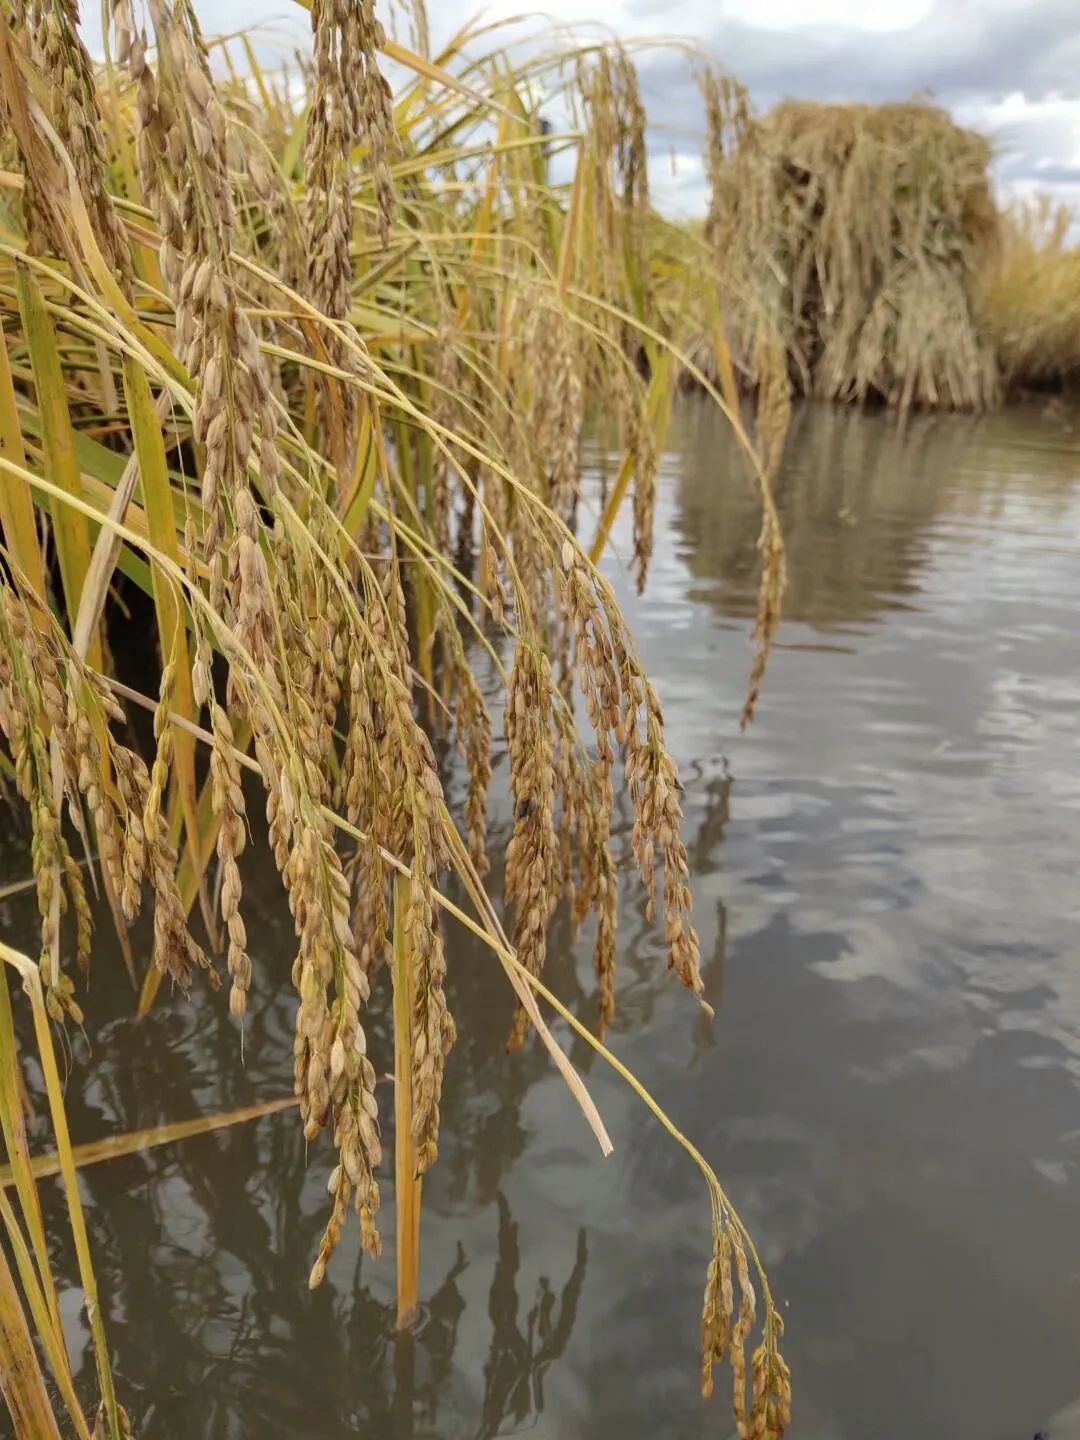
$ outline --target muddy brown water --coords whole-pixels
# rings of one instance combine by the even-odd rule
[[[662,697],[683,778],[698,922],[716,1020],[710,1027],[665,974],[661,939],[628,872],[621,891],[619,1015],[610,1040],[709,1157],[757,1240],[787,1320],[798,1440],[1020,1440],[1064,1424],[1080,1390],[1080,422],[1032,407],[985,418],[915,418],[902,434],[886,415],[800,410],[778,488],[792,584],[757,723],[738,734],[754,600],[757,511],[717,416],[692,401],[678,408],[663,466],[654,568],[645,597],[634,598],[623,567],[629,536],[620,528],[609,564]],[[384,1176],[384,1259],[360,1262],[351,1232],[316,1294],[305,1283],[324,1219],[330,1145],[305,1146],[292,1112],[85,1170],[81,1180],[120,1391],[144,1440],[535,1437],[646,1440],[730,1435],[726,1390],[706,1404],[697,1397],[697,1325],[708,1239],[706,1199],[693,1167],[616,1080],[572,1045],[617,1146],[605,1163],[540,1047],[509,1058],[502,1047],[511,1011],[505,983],[484,950],[455,931],[449,945],[451,999],[461,1037],[448,1068],[441,1161],[425,1186],[421,1318],[410,1363],[395,1351],[392,1177]],[[103,924],[69,1107],[77,1141],[272,1099],[290,1090],[292,933],[272,870],[253,853],[245,870],[255,982],[243,1053],[221,998],[167,999],[139,1026]],[[588,934],[574,942],[559,919],[548,978],[585,1016],[593,1013]],[[92,1359],[69,1249],[58,1243],[66,1320],[83,1393],[93,1394]],[[33,904],[24,896],[0,902],[0,927],[11,943],[33,947]],[[26,837],[12,824],[0,840],[0,885],[27,873]],[[381,1069],[390,1068],[384,985],[370,1039]],[[500,790],[495,854],[505,845],[510,808]],[[58,1234],[59,1181],[41,1183]]]

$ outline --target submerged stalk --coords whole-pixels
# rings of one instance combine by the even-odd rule
[[[60,1440],[60,1433],[50,1404],[26,1319],[6,1256],[0,1247],[0,1353],[4,1357],[0,1367],[0,1388],[18,1436],[32,1437],[36,1440]]]
[[[110,1440],[124,1440],[111,1366],[108,1343],[100,1304],[64,1103],[63,1087],[57,1063],[38,968],[24,955],[0,941],[0,959],[17,971],[31,1003],[36,1040],[56,1143],[87,1316],[91,1332],[100,1394]]]
[[[413,966],[407,924],[411,878],[396,874],[393,883],[394,902],[393,923],[393,1011],[395,1067],[395,1187],[397,1234],[397,1325],[399,1330],[411,1329],[417,1318],[419,1298],[420,1227],[423,1178],[418,1172],[417,1151],[413,1130],[412,1084],[413,1063],[412,1020],[414,1001]]]

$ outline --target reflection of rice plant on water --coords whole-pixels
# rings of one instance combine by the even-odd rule
[[[12,1183],[0,1193],[7,1247],[0,1256],[3,1393],[19,1435],[123,1436],[131,1431],[109,1364],[107,1296],[99,1300],[78,1183],[58,1054],[81,1019],[79,976],[91,964],[93,895],[101,893],[146,1011],[165,977],[181,991],[227,977],[229,1011],[244,1025],[252,987],[279,985],[248,940],[243,893],[249,798],[261,787],[267,839],[296,923],[294,1089],[305,1137],[334,1145],[327,1223],[309,1278],[317,1287],[353,1214],[366,1252],[378,1256],[381,1152],[375,1076],[364,1033],[369,1006],[393,1009],[399,1323],[416,1313],[422,1175],[437,1160],[443,1072],[456,1035],[445,992],[444,915],[478,935],[517,995],[513,1047],[535,1028],[605,1148],[604,1124],[539,1009],[552,1007],[602,1054],[697,1163],[708,1184],[714,1239],[703,1310],[703,1389],[717,1360],[731,1357],[735,1416],[744,1434],[782,1434],[790,1408],[781,1323],[751,1241],[708,1164],[602,1042],[616,998],[616,863],[610,835],[615,767],[621,761],[633,813],[632,850],[678,981],[702,996],[676,767],[666,747],[663,714],[608,581],[594,568],[628,493],[637,584],[649,568],[658,452],[699,302],[705,241],[650,212],[643,113],[630,54],[616,46],[509,50],[477,31],[488,60],[470,62],[462,34],[433,62],[414,13],[412,48],[387,39],[368,0],[312,4],[313,49],[300,78],[266,69],[243,38],[244,68],[202,33],[188,0],[151,0],[146,34],[124,0],[112,8],[108,65],[92,66],[68,0],[0,0],[0,84],[6,121],[0,177],[0,523],[0,713],[14,789],[30,813],[41,958],[0,951],[24,999],[0,989],[0,1112]],[[24,1061],[40,1066],[93,1343],[100,1405],[90,1421],[76,1395],[24,1118]],[[765,511],[756,694],[781,600],[783,555],[768,487],[787,417],[786,390],[763,391],[761,458],[742,428],[734,378],[693,375],[730,416]],[[484,885],[492,723],[472,662],[479,655],[502,681],[515,822],[506,857],[507,931]],[[564,899],[577,922],[596,916],[597,1038],[549,992],[542,978],[550,919]],[[601,416],[623,458],[590,552],[576,538],[582,426]],[[150,596],[161,665],[148,694],[118,679],[125,593]],[[546,1333],[521,1373],[496,1356],[487,1384],[491,1413],[521,1408],[505,1389],[539,1384],[562,1333],[541,1298]],[[448,810],[429,732],[452,734],[469,774],[461,828]],[[153,907],[153,957],[141,968],[126,933],[145,896]],[[381,49],[406,77],[394,96],[376,64]],[[533,96],[542,92],[564,125],[541,128]],[[145,747],[132,740],[138,712],[153,717]],[[719,293],[709,342],[724,354]],[[445,893],[452,873],[469,909]]]

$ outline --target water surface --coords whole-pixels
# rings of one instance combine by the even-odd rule
[[[608,562],[663,700],[686,787],[687,834],[709,994],[719,1013],[710,1027],[665,973],[662,941],[624,864],[618,1019],[609,1039],[710,1158],[758,1241],[787,1321],[798,1440],[1025,1440],[1080,1398],[1080,526],[1080,432],[1035,408],[984,418],[914,418],[902,433],[888,415],[801,409],[777,489],[792,583],[757,722],[739,735],[756,573],[757,508],[719,418],[692,401],[677,410],[661,480],[655,563],[645,597],[636,598],[623,567],[630,537],[620,528]],[[292,1112],[84,1171],[82,1180],[121,1392],[142,1437],[171,1440],[487,1437],[524,1432],[554,1440],[656,1440],[729,1435],[727,1397],[697,1398],[697,1329],[708,1234],[706,1201],[693,1166],[586,1050],[572,1046],[617,1144],[606,1163],[538,1045],[510,1058],[502,1048],[512,1008],[503,979],[484,950],[453,931],[449,946],[451,1001],[462,1036],[448,1066],[441,1162],[424,1187],[423,1312],[410,1365],[395,1353],[392,1182],[384,1181],[384,1260],[361,1262],[351,1234],[316,1294],[305,1283],[324,1219],[330,1145],[305,1146]],[[256,860],[245,871],[255,977],[243,1053],[220,998],[168,999],[140,1026],[103,926],[70,1112],[77,1141],[275,1098],[291,1089],[291,927],[273,872]],[[589,934],[574,943],[560,918],[548,966],[561,995],[592,1016]],[[94,1390],[86,1330],[74,1286],[64,1300],[86,1396]],[[32,948],[32,902],[0,902],[2,933]],[[0,838],[0,885],[28,870],[23,836]],[[391,1068],[383,995],[371,1042],[380,1069]],[[45,1198],[59,1216],[57,1181],[46,1181]]]

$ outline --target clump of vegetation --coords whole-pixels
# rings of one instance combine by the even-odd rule
[[[0,719],[16,790],[30,813],[42,947],[35,963],[0,947],[28,996],[92,1327],[101,1400],[93,1433],[118,1440],[130,1430],[113,1382],[49,1026],[81,1022],[79,975],[91,963],[93,890],[99,886],[134,974],[126,927],[147,897],[153,908],[153,951],[139,1003],[152,1006],[162,978],[181,991],[226,980],[230,1012],[243,1024],[252,987],[291,984],[296,993],[295,1090],[305,1136],[333,1144],[329,1220],[309,1280],[319,1285],[352,1213],[365,1251],[379,1255],[381,1140],[365,1015],[394,993],[399,1300],[407,1315],[422,1175],[437,1160],[443,1075],[455,1040],[441,917],[448,913],[483,938],[519,998],[513,1045],[537,1029],[605,1147],[603,1123],[536,1004],[542,996],[616,1068],[699,1165],[710,1193],[715,1247],[702,1310],[703,1386],[730,1355],[740,1433],[779,1437],[791,1412],[780,1320],[750,1238],[710,1168],[637,1082],[542,982],[549,924],[560,901],[595,921],[600,1035],[615,1013],[617,928],[612,776],[621,760],[633,813],[632,850],[676,980],[702,998],[677,771],[666,744],[663,711],[598,559],[623,496],[631,495],[635,578],[644,585],[651,551],[658,453],[693,316],[694,271],[671,283],[681,250],[649,213],[643,112],[631,57],[621,48],[532,49],[515,67],[489,35],[487,56],[466,59],[464,34],[434,61],[387,38],[369,0],[314,0],[304,83],[260,69],[249,46],[243,70],[202,33],[189,0],[150,0],[147,34],[126,0],[112,6],[109,67],[91,65],[71,0],[0,0],[0,92],[6,136],[0,174]],[[21,1362],[4,1376],[8,1406],[40,1435],[57,1433],[29,1335],[33,1329],[75,1434],[90,1435],[72,1381],[21,1110],[22,1066],[6,984],[0,996],[0,1117],[19,1204],[0,1207],[18,1277],[0,1265],[0,1322]],[[253,796],[296,924],[291,976],[265,974],[244,922],[244,859]],[[783,587],[782,550],[768,489],[787,409],[765,405],[761,453],[744,434],[728,373],[712,396],[732,417],[765,511],[756,695]],[[475,674],[476,656],[502,680],[515,823],[507,855],[507,926],[483,885],[494,722]],[[112,595],[123,586],[144,590],[155,617],[160,667],[142,690],[120,682],[110,655]],[[576,536],[582,426],[599,414],[612,426],[623,461],[589,553]],[[464,816],[450,814],[429,732],[451,732],[469,773]],[[564,132],[544,134],[532,96],[542,84],[569,118]],[[130,719],[141,708],[153,714],[152,745],[140,749]],[[396,96],[379,69],[386,53],[406,68]],[[763,1305],[748,1394],[745,1354],[758,1310]],[[451,873],[469,898],[468,912],[446,897]],[[561,155],[571,179],[550,178]]]
[[[1071,385],[1080,377],[1080,245],[1068,242],[1074,216],[1068,207],[1043,199],[1010,207],[1003,216],[1001,243],[979,277],[978,305],[981,327],[997,355],[1002,384],[1007,392],[1026,386]]]
[[[768,347],[780,347],[797,392],[837,401],[883,400],[891,405],[981,410],[994,402],[997,392],[996,354],[990,339],[980,331],[973,297],[976,283],[998,245],[999,221],[987,177],[992,148],[983,136],[956,126],[945,112],[928,104],[836,105],[788,101],[762,116],[753,116],[741,87],[708,72],[703,83],[709,120],[712,199],[707,228],[725,284],[727,313],[736,361],[752,384],[759,384]]]

